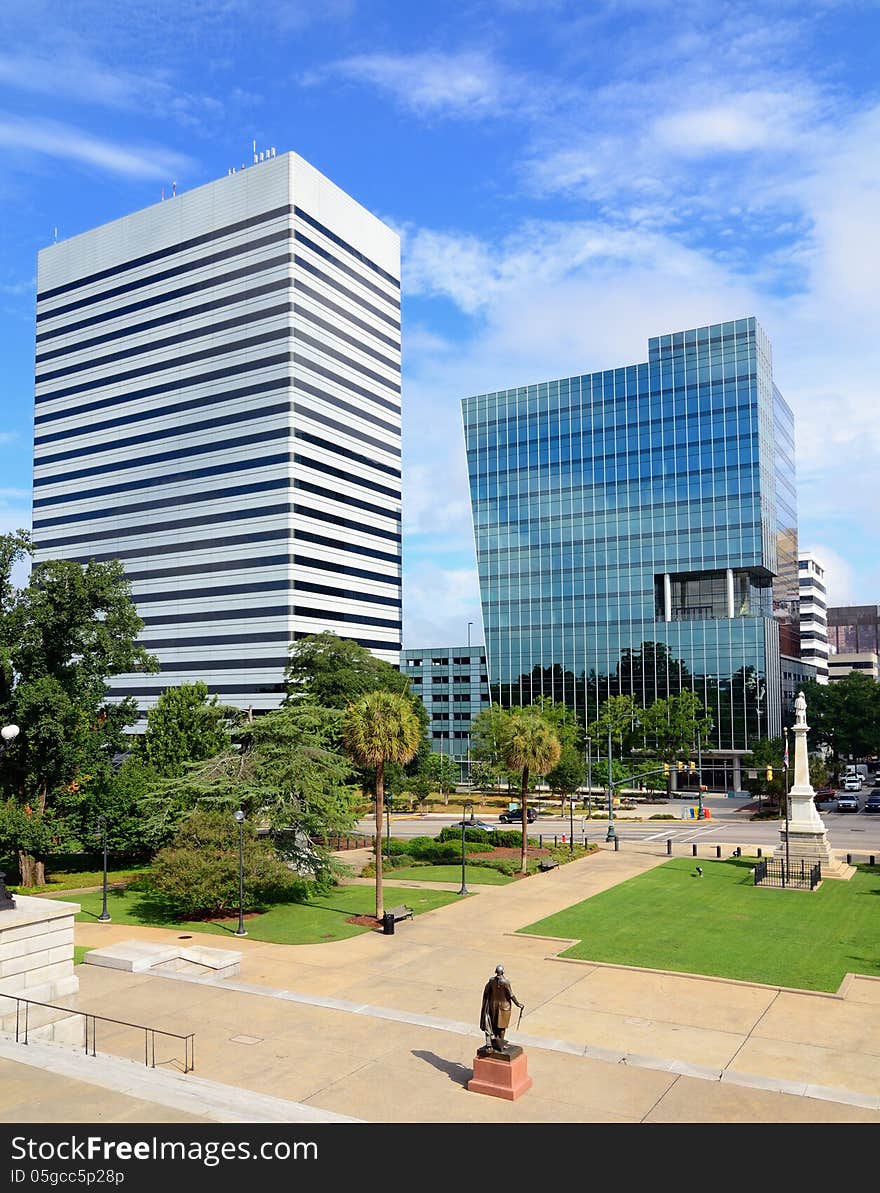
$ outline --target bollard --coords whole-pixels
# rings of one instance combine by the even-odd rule
[[[557,840],[557,836],[558,835],[554,834],[554,848],[556,848],[558,843]]]
[[[758,846],[757,852],[757,856],[759,859],[762,858],[762,849]]]
[[[614,843],[614,852],[619,851],[620,845],[620,838],[617,836],[615,836]]]
[[[852,865],[852,855],[851,853],[847,853],[846,858],[847,865]]]
[[[692,844],[692,856],[696,857],[697,855],[697,846],[694,842],[694,844]]]
[[[721,846],[717,844],[716,849],[716,858],[720,859],[722,855],[721,852]]]
[[[542,848],[543,846],[542,834],[539,834],[539,848]]]
[[[875,855],[871,854],[873,855],[869,855],[869,864],[872,866],[876,865],[875,864]]]
[[[672,855],[672,838],[667,839],[666,846],[666,851],[668,856]]]

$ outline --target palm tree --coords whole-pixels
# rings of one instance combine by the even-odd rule
[[[376,886],[376,918],[381,919],[384,911],[382,889],[382,823],[384,799],[384,769],[387,762],[408,763],[417,753],[421,739],[422,727],[411,699],[404,694],[382,690],[367,693],[348,704],[345,714],[343,740],[346,751],[355,763],[361,766],[375,768],[375,804],[376,826],[375,846]]]
[[[509,713],[509,719],[502,747],[505,763],[509,770],[520,771],[522,776],[521,791],[522,837],[521,871],[524,876],[527,872],[527,799],[529,775],[533,773],[543,774],[553,769],[559,761],[561,753],[561,744],[557,735],[544,718],[530,708]]]

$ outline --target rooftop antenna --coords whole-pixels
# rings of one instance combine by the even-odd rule
[[[57,245],[58,239],[58,228],[56,225],[54,228],[54,243],[56,243]]]
[[[165,189],[163,186],[161,189],[161,202],[164,202],[165,196]]]
[[[173,198],[176,194],[176,181],[172,181],[172,196]]]
[[[258,155],[256,147],[256,141],[254,138],[252,143],[253,147],[253,161],[256,165],[258,161]]]

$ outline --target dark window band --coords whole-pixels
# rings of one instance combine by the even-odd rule
[[[219,645],[231,645],[270,642],[284,645],[285,650],[289,641],[289,635],[283,631],[266,631],[261,632],[206,636],[186,638],[151,639],[139,639],[139,645],[150,650],[173,649]]]
[[[34,488],[87,477],[93,477],[157,465],[214,453],[231,451],[243,447],[289,438],[289,428],[285,427],[224,440],[219,438],[214,441],[147,456],[108,463],[98,466],[66,471],[54,476],[34,478]],[[166,482],[177,478],[168,476],[167,471],[162,478]]]
[[[199,469],[176,474],[172,479],[167,476],[153,477],[131,482],[93,488],[76,494],[67,493],[43,498],[34,498],[33,507],[71,503],[114,493],[128,492],[175,483],[184,483],[210,476],[224,475],[235,472],[247,470],[255,470],[281,464],[288,464],[291,457],[287,452],[258,459],[251,459],[233,462],[229,464]]]
[[[42,384],[67,376],[101,367],[151,352],[156,352],[198,339],[202,339],[267,319],[283,316],[291,313],[292,305],[289,301],[275,306],[247,312],[222,321],[214,321],[163,339],[156,339],[109,354],[74,363],[49,373],[36,373],[35,384]],[[161,361],[150,365],[146,371],[153,372],[169,366],[169,362]],[[104,384],[107,378],[97,379],[97,385]],[[214,355],[213,348],[208,355]]]
[[[401,577],[360,569],[343,564],[318,559],[313,556],[306,556],[294,555],[294,562],[295,566],[302,566],[361,579],[371,580],[401,589]]]
[[[235,660],[197,659],[188,659],[169,662],[160,662],[159,667],[159,672],[195,672],[199,673],[213,671],[258,670],[274,668],[285,668],[288,661],[287,657],[280,659],[276,657],[267,659],[257,658],[244,658]]]
[[[291,205],[285,205],[175,244],[127,261],[57,287],[37,293],[37,301],[46,300],[56,296],[121,273],[196,247],[228,235],[233,235],[237,233],[291,213],[292,209]]]
[[[198,551],[207,551],[215,548],[235,546],[246,546],[252,543],[275,541],[287,541],[292,537],[287,526],[279,529],[229,536],[214,536],[210,538],[191,542],[149,545],[129,549],[110,551],[101,554],[89,552],[89,554],[65,556],[75,562],[85,563],[91,560],[99,562],[114,559],[136,558],[140,560],[163,555],[183,555]]]
[[[293,352],[293,362],[326,379],[397,414],[400,414],[400,404],[381,397],[350,380],[335,373],[300,353]],[[315,341],[299,332],[294,339],[294,343],[301,341],[324,351],[319,342]],[[389,389],[399,391],[400,387],[385,382]]]
[[[151,295],[129,305],[98,313],[82,320],[38,332],[36,343],[72,333],[103,323],[171,302],[268,271],[279,266],[289,266],[294,256],[288,251],[278,256],[263,259],[253,264],[223,273],[222,277],[212,276],[173,290]],[[175,311],[154,320],[157,325],[164,321],[173,321],[180,317]],[[128,326],[108,334],[113,337],[132,334]],[[241,301],[241,290],[236,290],[237,300]],[[150,324],[140,324],[137,330],[142,330]],[[63,351],[73,351],[72,347],[66,347]],[[203,308],[194,308],[189,314]],[[248,290],[249,296],[257,292]],[[226,302],[225,298],[216,301]]]
[[[402,495],[399,490],[395,490],[364,478],[352,472],[334,468],[329,465],[312,460],[305,456],[296,453],[293,457],[294,463],[311,468],[328,476],[332,476],[349,483],[400,500]],[[303,438],[303,433],[299,433],[299,437]]]
[[[322,306],[343,318],[348,322],[374,337],[398,352],[402,349],[399,341],[391,338],[357,317],[349,310],[330,300],[327,296],[308,286],[298,278],[295,284],[296,293],[309,297]]]
[[[181,324],[186,320],[208,314],[212,315],[222,308],[248,301],[291,288],[293,283],[288,276],[242,292],[238,291],[182,311],[174,311],[134,325],[125,326],[87,341],[75,340],[64,347],[36,355],[36,365],[75,353],[91,350],[103,344],[130,337],[171,324]],[[147,351],[154,350],[173,341],[152,341],[146,345],[138,346],[136,351]],[[106,356],[83,367],[95,367],[97,363],[104,364],[121,357],[118,353],[114,356]],[[219,325],[211,323],[201,328],[201,334],[210,334],[220,329]],[[188,334],[193,338],[200,333],[197,329],[191,329]],[[45,374],[40,380],[47,380]]]
[[[385,642],[377,640],[370,640],[359,638],[350,639],[369,649],[396,650],[401,650],[401,642]],[[312,636],[310,631],[297,631],[293,636],[295,641],[303,638]]]
[[[122,383],[170,369],[178,370],[197,363],[233,353],[241,352],[290,337],[290,330],[288,325],[274,330],[242,340],[214,346],[186,356],[162,361],[146,366],[83,383],[79,385],[38,395],[34,401],[39,404]]]
[[[298,504],[294,504],[293,513],[330,523],[346,529],[377,537],[382,537],[398,543],[402,540],[400,533],[389,531],[373,526],[368,526],[350,519],[343,518],[325,511],[320,511]],[[296,531],[297,536],[300,531]]]
[[[182,390],[217,381],[225,381],[232,377],[246,373],[291,363],[291,353],[285,352],[268,358],[259,358],[206,373],[174,380],[170,378],[156,385],[95,400],[91,402],[78,404],[74,410],[69,407],[35,416],[35,425],[81,415],[98,409],[125,404],[138,400]],[[156,411],[152,410],[149,416],[156,417]],[[274,384],[274,379],[264,384]],[[284,383],[289,382],[285,376]]]
[[[188,601],[261,592],[288,591],[291,587],[291,581],[285,578],[280,580],[262,581],[253,581],[242,584],[212,586],[188,590],[179,588],[151,593],[139,593],[134,595],[133,599],[139,607],[146,604],[159,603],[170,601]],[[238,609],[239,616],[250,616],[250,610],[245,611]]]
[[[225,559],[209,563],[193,564],[155,569],[133,571],[126,568],[126,579],[132,583],[145,580],[167,578],[173,576],[193,575],[246,570],[257,570],[270,567],[281,567],[290,565],[292,556],[280,555],[240,559]]]
[[[296,542],[309,542],[347,553],[362,555],[400,565],[400,554],[391,554],[374,550],[361,545],[348,542],[342,542],[306,531],[297,528],[294,538]]]
[[[335,444],[303,431],[294,431],[294,438],[307,442],[329,451],[334,454],[350,459],[355,462],[399,478],[401,474],[400,470],[377,462],[369,457],[363,456]],[[313,467],[322,467],[313,463]]]
[[[183,508],[208,501],[217,502],[228,498],[289,488],[289,478],[282,477],[223,489],[126,504],[124,513],[128,513],[172,507]],[[119,504],[100,509],[52,518],[35,519],[32,526],[41,528],[107,517],[118,517],[120,513]],[[209,514],[207,519],[196,519],[192,524],[206,520],[214,522],[250,516],[248,509]],[[93,537],[105,537],[117,535],[122,532],[113,529]],[[93,535],[79,535],[77,541],[88,541]],[[174,528],[177,523],[161,523],[161,528]],[[140,529],[129,528],[131,533],[140,533]]]
[[[360,374],[400,395],[401,389],[399,384],[364,366],[347,355],[330,347],[324,342],[309,335],[299,327],[295,331],[294,339],[296,343],[306,345],[318,351],[344,366],[354,370]],[[317,365],[308,365],[324,375],[333,377]],[[384,402],[389,408],[399,412],[399,404]],[[350,381],[344,381],[347,387],[357,389]],[[299,363],[308,363],[310,358],[304,357]],[[399,367],[393,366],[397,375],[399,378]],[[358,389],[357,392],[364,392],[365,396],[369,395],[369,391],[362,391]]]
[[[188,624],[210,621],[242,620],[242,612],[241,608],[233,608],[181,613],[140,615],[145,626]],[[248,622],[257,618],[286,617],[290,616],[290,608],[286,605],[271,607],[261,606],[246,610]]]
[[[351,505],[361,511],[373,513],[386,518],[400,522],[401,516],[400,511],[385,508],[365,502],[358,497],[331,490],[309,482],[295,479],[292,487],[340,503]]]
[[[292,507],[285,503],[272,506],[237,509],[226,512],[213,511],[207,514],[165,522],[154,521],[133,526],[115,527],[97,532],[84,533],[54,539],[47,544],[40,540],[39,546],[41,550],[54,550],[60,547],[84,543],[96,543],[106,539],[136,538],[146,536],[153,538],[162,533],[202,525],[210,525],[216,527],[240,520],[261,519],[277,516],[288,516]],[[200,500],[216,500],[217,494],[211,493],[200,496]],[[156,553],[161,549],[157,546],[150,549],[150,553]],[[153,509],[153,503],[142,503],[146,508]],[[121,512],[117,506],[112,512],[118,516]],[[279,487],[288,488],[286,480]],[[128,513],[133,507],[126,507],[124,512]],[[145,553],[147,549],[142,547],[140,554]]]
[[[367,603],[373,603],[401,608],[402,604],[400,597],[389,597],[366,593],[357,590],[341,589],[332,586],[310,583],[297,579],[294,584],[294,590],[339,598]]]
[[[318,267],[301,256],[294,253],[293,258],[295,266],[306,271],[370,313],[387,324],[400,333],[400,322],[386,313],[376,308],[364,298],[350,290],[335,279],[321,271]]]
[[[267,684],[255,684],[244,678],[240,684],[218,684],[208,683],[209,694],[223,694],[256,695],[285,693],[287,689],[285,683]],[[122,691],[114,691],[113,687],[106,689],[111,696],[122,694],[136,696],[159,696],[168,690],[168,685],[162,686],[134,686],[124,683]]]
[[[310,619],[318,619],[339,622],[360,624],[392,629],[400,630],[402,624],[400,620],[391,620],[332,610],[323,610],[300,606],[295,606],[293,612],[295,617]]]
[[[256,240],[243,243],[191,262],[182,263],[177,266],[92,295],[83,296],[67,306],[37,313],[37,326],[42,321],[49,320],[116,297],[218,263],[290,239],[290,229],[284,229]],[[221,284],[221,279],[215,279],[215,284]]]
[[[401,456],[401,450],[397,446],[391,447],[380,439],[376,439],[362,431],[356,431],[352,425],[344,422],[338,422],[319,410],[313,410],[308,406],[297,406],[297,414],[301,417],[297,419],[298,426],[302,417],[315,422],[324,431],[330,427],[351,439],[359,439],[361,443],[368,444],[372,447],[378,447],[379,451],[388,452],[388,456]],[[334,406],[345,406],[345,402],[333,402]],[[298,382],[298,387],[302,389],[302,382]],[[371,419],[367,421],[379,421]]]
[[[179,439],[185,435],[194,434],[216,428],[225,428],[239,423],[265,419],[274,415],[288,413],[292,407],[288,401],[258,410],[252,409],[187,425],[175,425],[124,439],[109,440],[106,444],[99,443],[35,459],[35,466],[43,466],[87,455],[93,456],[105,451],[114,451],[140,444],[151,443],[170,438]],[[149,459],[136,462],[136,466],[149,463]],[[91,426],[88,432],[95,433],[95,427]]]
[[[400,301],[388,294],[379,286],[369,281],[354,269],[342,262],[339,258],[322,247],[299,231],[295,229],[293,235],[295,241],[303,245],[330,263],[342,272],[389,304],[396,311],[400,310]]]
[[[187,411],[200,409],[206,406],[218,406],[225,403],[256,395],[265,395],[289,388],[290,380],[286,375],[234,390],[215,392],[195,399],[161,406],[160,410],[152,409],[88,424],[79,428],[55,432],[34,437],[35,446],[60,440],[66,440],[83,435],[91,436],[105,430],[159,418],[168,418]]]
[[[380,267],[362,253],[311,216],[295,204],[293,209],[296,216],[302,219],[334,243],[348,252],[354,257],[388,281],[399,290],[400,280]]]
[[[337,325],[319,317],[309,308],[294,302],[293,307],[294,313],[306,319],[310,325],[326,331],[339,340],[349,345],[358,351],[369,356],[398,375],[400,371],[399,362],[391,360],[379,352],[365,345],[363,339],[359,339],[342,331]],[[337,357],[344,362],[349,364],[348,358],[343,355]],[[370,376],[377,376],[364,369],[365,373]],[[326,347],[321,349],[332,355]]]
[[[307,382],[294,374],[293,383],[295,388],[311,395],[376,425],[399,437],[401,432],[400,425],[383,421],[375,414],[365,410],[363,406],[353,405],[341,398]],[[399,451],[385,444],[385,449],[394,454],[399,454]]]

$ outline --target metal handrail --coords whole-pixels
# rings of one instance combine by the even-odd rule
[[[119,1026],[123,1026],[144,1032],[144,1062],[147,1067],[156,1068],[155,1040],[156,1034],[184,1042],[184,1074],[194,1070],[194,1033],[182,1034],[104,1016],[25,998],[14,994],[0,993],[0,999],[14,1000],[16,1004],[15,1013],[16,1017],[15,1038],[17,1043],[28,1044],[30,1005],[58,1011],[70,1016],[76,1015],[84,1017],[84,1050],[86,1055],[96,1056],[96,1024],[98,1020]],[[24,1004],[24,1025],[21,1024],[21,1004]],[[0,1011],[0,1018],[6,1017]]]

